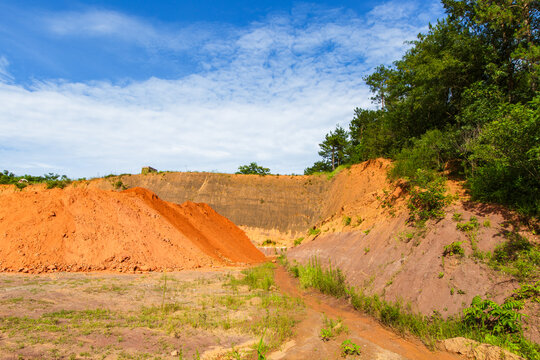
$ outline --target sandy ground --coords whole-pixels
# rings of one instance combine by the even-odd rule
[[[38,275],[16,274],[0,274],[0,359],[198,359],[256,359],[255,349],[263,333],[267,359],[342,359],[340,345],[345,340],[350,340],[361,347],[361,355],[347,358],[391,360],[414,359],[460,359],[448,353],[432,352],[418,341],[404,339],[372,320],[355,311],[346,303],[314,292],[299,290],[296,282],[280,266],[275,269],[276,288],[272,285],[269,291],[231,285],[231,279],[243,277],[239,269],[224,269],[174,272],[165,274],[59,273]],[[325,325],[325,318],[342,322],[344,332],[326,342],[321,339],[320,332]]]
[[[42,275],[0,274],[0,359],[196,359],[199,353],[202,360],[244,349],[250,350],[260,337],[267,322],[277,323],[302,313],[303,306],[292,299],[280,295],[275,291],[250,290],[245,286],[228,286],[230,278],[239,276],[239,270],[186,271],[163,274],[154,273],[139,275],[92,273],[61,273]],[[270,325],[267,334],[274,334]]]

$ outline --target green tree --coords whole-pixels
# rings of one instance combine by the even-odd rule
[[[497,118],[481,129],[477,138],[469,144],[470,152],[468,157],[471,164],[469,182],[473,196],[484,201],[491,201],[513,206],[530,215],[540,214],[540,95],[528,104],[499,104]]]
[[[304,170],[304,174],[307,175],[311,175],[318,172],[327,172],[332,171],[332,167],[331,166],[328,162],[324,161],[316,161],[313,166],[309,167]]]
[[[390,156],[389,152],[393,139],[392,133],[384,119],[386,112],[382,110],[369,110],[357,108],[354,111],[354,116],[349,125],[349,131],[350,141],[347,150],[347,158],[350,163],[357,163],[372,158],[383,156]]]
[[[323,159],[331,165],[332,170],[346,161],[346,150],[349,143],[348,140],[348,134],[346,130],[341,127],[342,126],[337,125],[335,130],[327,133],[323,142],[319,144],[320,149],[319,154]]]
[[[238,170],[235,174],[247,174],[266,175],[270,174],[270,170],[271,169],[260,166],[255,162],[252,162],[248,165],[239,166]]]
[[[364,80],[374,94],[374,95],[371,99],[375,102],[380,104],[383,110],[385,106],[386,94],[387,94],[389,85],[388,82],[391,76],[391,70],[383,65],[377,67],[374,73],[368,76],[364,77]]]

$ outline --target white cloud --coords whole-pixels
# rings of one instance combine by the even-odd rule
[[[370,107],[370,95],[361,77],[381,63],[388,63],[398,58],[407,47],[402,43],[413,38],[428,25],[416,18],[438,16],[419,9],[399,17],[400,21],[389,21],[388,11],[379,6],[366,18],[339,11],[309,14],[298,8],[294,16],[274,15],[247,27],[216,36],[197,35],[202,41],[193,50],[205,70],[176,80],[152,78],[145,81],[116,84],[108,82],[75,83],[63,81],[36,82],[30,88],[0,82],[0,99],[4,99],[0,112],[0,165],[18,173],[27,172],[40,173],[32,164],[52,164],[53,170],[73,176],[93,176],[110,172],[137,172],[141,166],[151,165],[160,169],[235,171],[240,164],[256,161],[278,173],[299,173],[317,159],[317,146],[326,132],[338,124],[347,125],[356,106]],[[122,40],[150,44],[156,39],[163,39],[160,45],[175,50],[191,42],[188,29],[157,27],[138,19],[111,12],[90,12],[54,18],[47,26],[61,36],[73,35],[112,36]]]
[[[227,27],[200,23],[178,26],[168,26],[164,24],[153,24],[143,19],[113,11],[105,10],[88,10],[90,11],[78,12],[58,13],[50,15],[44,17],[43,21],[46,29],[52,33],[59,36],[94,37],[109,38],[137,44],[149,49],[170,49],[176,51],[185,51],[214,37],[219,34],[223,35]]]
[[[9,65],[9,62],[5,56],[0,56],[0,82],[10,81],[13,80],[13,76],[9,73],[8,69]]]

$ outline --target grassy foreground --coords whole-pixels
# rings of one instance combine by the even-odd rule
[[[47,275],[0,274],[0,286],[4,289],[0,296],[0,358],[26,359],[30,358],[51,359],[160,359],[189,360],[202,358],[209,349],[220,349],[212,358],[221,359],[263,359],[267,352],[278,347],[292,335],[293,328],[304,307],[300,300],[280,294],[274,286],[274,264],[264,264],[253,268],[226,272],[204,272],[152,273],[140,275],[62,273]]]
[[[439,315],[426,316],[412,311],[411,307],[400,302],[388,302],[375,295],[366,295],[360,290],[348,285],[345,277],[341,270],[332,266],[322,267],[319,261],[315,258],[305,265],[289,263],[285,256],[281,256],[280,261],[288,269],[291,274],[299,279],[302,286],[308,288],[314,288],[324,293],[340,298],[348,298],[354,308],[370,315],[399,332],[412,334],[420,338],[427,345],[433,348],[437,340],[458,337],[464,337],[481,342],[499,346],[524,357],[528,359],[540,359],[540,346],[524,338],[521,326],[521,315],[518,311],[523,305],[522,300],[512,300],[502,304],[497,304],[491,301],[475,297],[470,307],[464,310],[461,316],[451,317],[444,319]]]

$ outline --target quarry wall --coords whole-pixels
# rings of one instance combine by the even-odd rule
[[[181,203],[188,201],[207,203],[218,212],[243,228],[250,237],[282,237],[293,238],[302,234],[312,225],[325,216],[325,203],[333,181],[324,176],[280,176],[270,175],[264,176],[209,173],[192,173],[165,172],[142,175],[129,175],[93,180],[90,185],[106,190],[114,189],[120,183],[128,188],[137,187],[147,188],[166,201]]]

